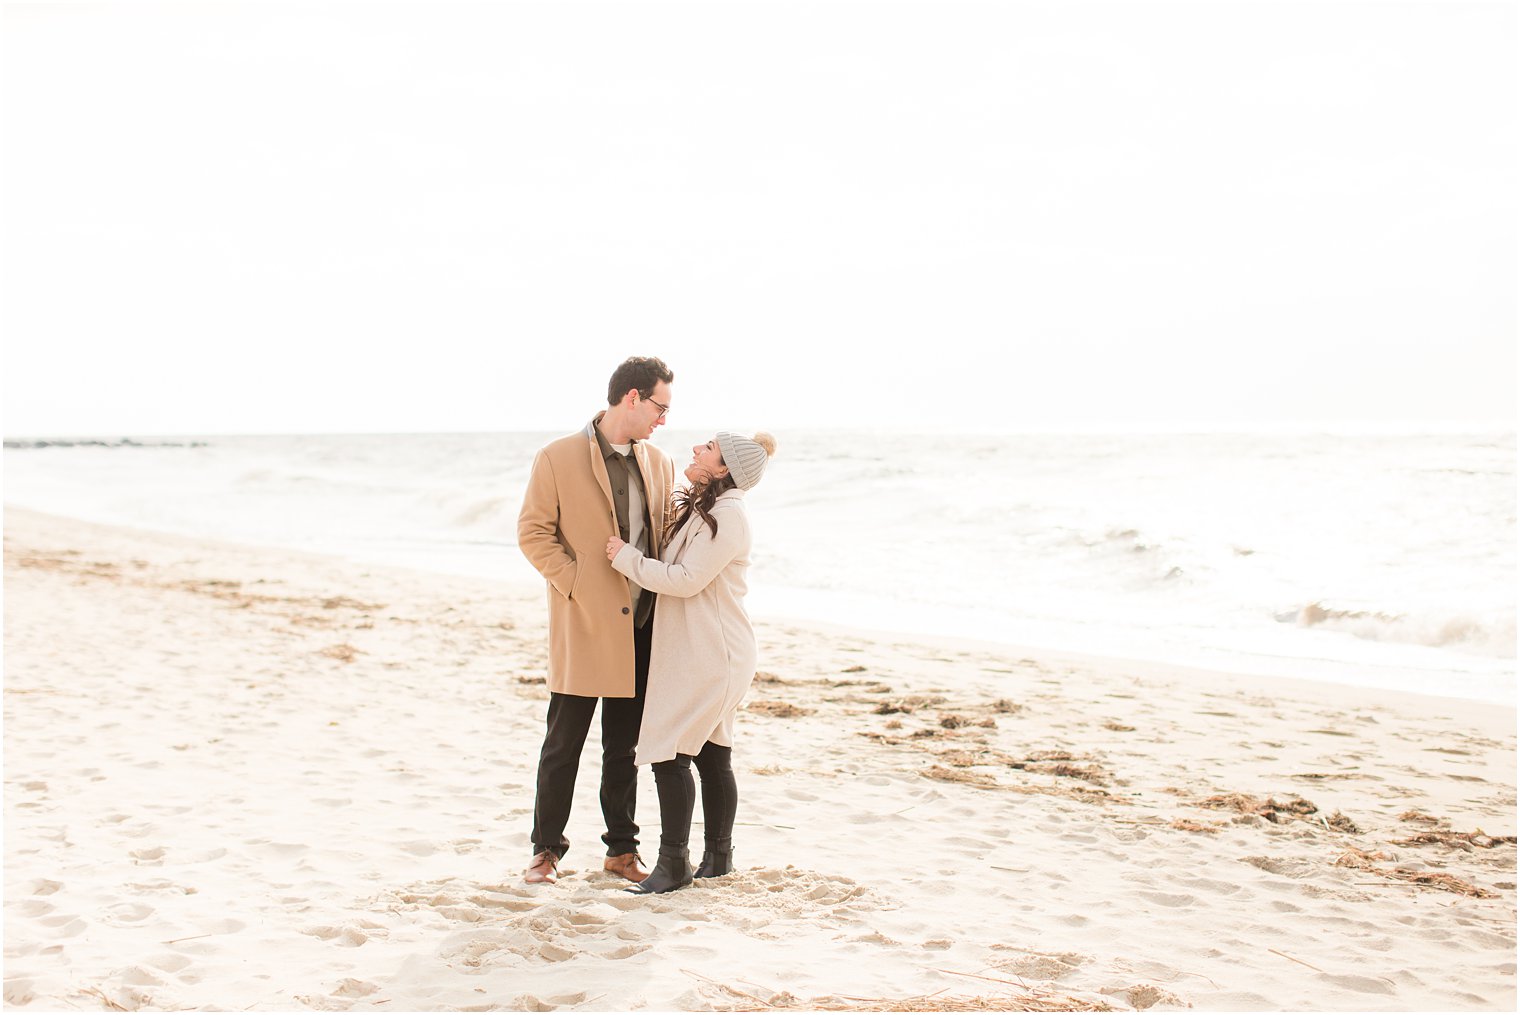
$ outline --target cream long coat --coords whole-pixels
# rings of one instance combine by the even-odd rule
[[[546,579],[549,617],[548,688],[551,692],[581,696],[625,698],[635,697],[633,622],[628,582],[614,570],[606,558],[606,543],[618,530],[611,485],[592,422],[585,430],[550,443],[535,456],[518,523],[518,544],[525,556]],[[632,447],[643,477],[654,546],[659,544],[670,521],[669,508],[675,470],[669,457],[643,440]]]
[[[719,494],[711,513],[718,522],[717,537],[695,513],[683,524],[657,562],[625,544],[612,562],[614,567],[642,587],[657,593],[650,672],[635,762],[640,765],[670,760],[678,753],[695,756],[708,741],[732,747],[734,716],[754,677],[757,655],[755,636],[743,604],[752,538],[741,491],[736,489]]]

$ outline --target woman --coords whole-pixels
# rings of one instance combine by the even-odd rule
[[[742,496],[759,482],[776,444],[766,432],[749,437],[723,430],[711,441],[693,448],[693,459],[684,472],[690,485],[677,493],[674,533],[658,560],[647,558],[615,535],[606,546],[613,567],[643,588],[657,594],[649,675],[635,764],[653,764],[663,826],[658,863],[645,880],[630,891],[643,894],[668,892],[692,883],[688,846],[695,796],[692,761],[700,772],[705,831],[704,857],[695,877],[718,876],[732,871],[732,834],[738,794],[730,760],[734,716],[753,679],[757,655],[755,638],[743,605],[751,538]]]

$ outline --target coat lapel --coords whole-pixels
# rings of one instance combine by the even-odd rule
[[[613,521],[613,532],[617,533],[618,529],[615,504],[605,463],[600,451],[600,446],[593,429],[597,423],[594,419],[586,431],[588,442],[588,453],[590,457],[591,472],[604,495]]]
[[[666,504],[657,495],[654,476],[650,466],[648,452],[643,441],[634,443],[633,452],[639,468],[645,490],[645,502],[652,528],[652,546],[659,547],[663,540],[666,515]]]
[[[672,563],[678,559],[699,529],[705,525],[697,514],[692,513],[662,554],[660,559],[666,563]]]

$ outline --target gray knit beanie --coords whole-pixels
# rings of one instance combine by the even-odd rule
[[[736,484],[742,490],[750,490],[759,482],[775,449],[775,440],[769,433],[759,432],[750,437],[727,431],[719,431],[716,437],[724,462]]]

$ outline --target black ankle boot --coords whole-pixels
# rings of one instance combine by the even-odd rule
[[[625,890],[633,894],[655,894],[669,892],[692,884],[692,877],[688,851],[683,849],[678,852],[668,853],[662,848],[655,866],[644,881]]]
[[[732,849],[720,851],[709,850],[704,852],[702,860],[693,877],[700,878],[715,877],[725,875],[732,872]]]

